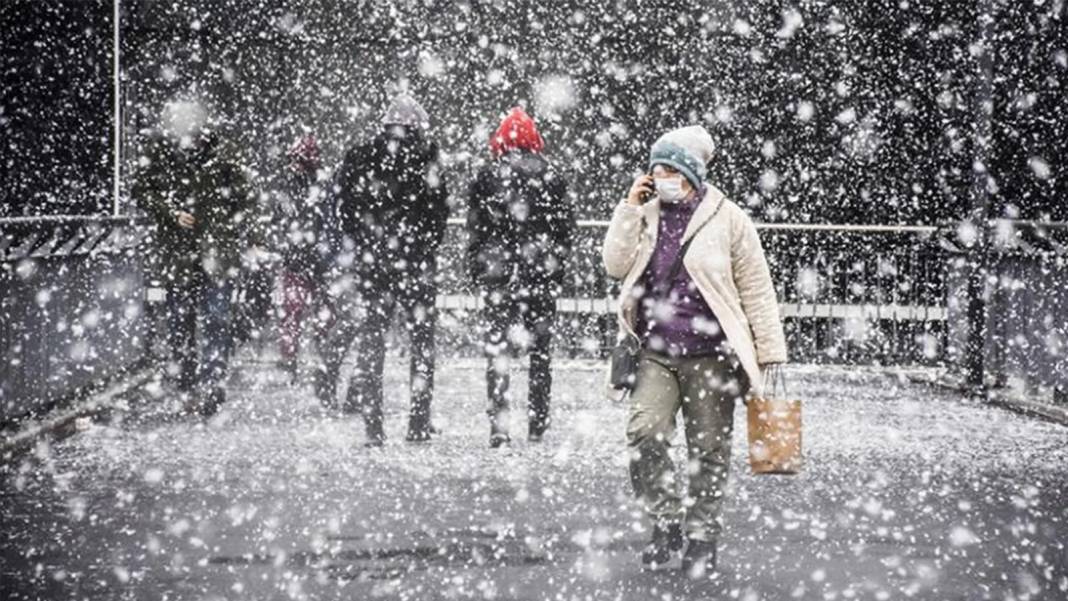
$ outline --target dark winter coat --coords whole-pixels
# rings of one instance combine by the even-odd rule
[[[133,198],[153,219],[156,225],[160,257],[161,277],[180,286],[202,273],[219,281],[231,279],[239,274],[243,253],[258,240],[255,199],[251,193],[244,170],[232,148],[214,136],[205,137],[190,149],[180,148],[176,141],[162,134],[148,140],[147,163],[137,176],[132,187]],[[185,211],[193,214],[197,223],[189,229],[178,226],[176,211]]]
[[[348,151],[336,176],[337,218],[340,229],[354,243],[355,257],[354,270],[363,283],[380,290],[398,285],[400,278],[417,278],[428,284],[434,277],[437,249],[444,235],[449,210],[446,185],[441,173],[438,148],[417,129],[389,127],[369,141],[358,145]]]
[[[290,271],[313,277],[322,272],[324,261],[319,246],[323,239],[326,214],[334,210],[326,200],[325,185],[318,184],[314,172],[286,169],[283,175],[275,207],[275,246],[281,255],[283,266]]]
[[[542,155],[523,151],[512,151],[479,171],[469,193],[467,225],[469,236],[467,259],[469,272],[477,284],[485,288],[516,293],[524,290],[533,295],[559,295],[563,281],[565,263],[571,251],[575,226],[574,207],[567,193],[566,183]]]

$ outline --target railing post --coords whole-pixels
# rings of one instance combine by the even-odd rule
[[[968,299],[966,317],[968,323],[966,349],[965,379],[968,386],[976,394],[981,395],[985,393],[985,387],[987,324],[987,303],[985,298],[987,282],[988,264],[984,257],[985,251],[978,242],[969,252],[968,267]]]

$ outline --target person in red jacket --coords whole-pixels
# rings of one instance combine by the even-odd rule
[[[279,342],[283,368],[296,380],[301,335],[306,322],[314,317],[314,311],[324,292],[318,289],[322,284],[322,260],[317,249],[317,225],[323,220],[319,213],[327,210],[322,188],[317,181],[321,165],[319,148],[315,136],[308,134],[297,139],[287,152],[287,164],[283,174],[276,211],[276,224],[283,266],[282,278],[283,312]],[[324,328],[318,327],[317,338],[324,336]]]
[[[533,120],[519,107],[510,111],[488,142],[493,159],[478,172],[469,194],[467,224],[470,240],[466,255],[470,274],[481,290],[487,326],[485,345],[490,424],[490,445],[495,448],[511,441],[507,426],[509,375],[508,358],[521,350],[530,352],[528,438],[539,442],[550,424],[551,368],[551,340],[556,311],[556,300],[561,292],[566,258],[570,253],[575,222],[574,211],[565,182],[542,154],[545,144]]]

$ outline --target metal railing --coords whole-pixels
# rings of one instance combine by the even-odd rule
[[[153,253],[152,230],[143,220],[100,216],[0,218],[0,339],[3,416],[11,415],[13,403],[41,404],[94,377],[104,376],[145,354],[162,312],[154,310],[145,258]],[[874,363],[930,363],[942,360],[946,327],[945,249],[933,242],[934,227],[758,224],[781,302],[792,360]],[[601,265],[600,248],[607,221],[580,220],[559,309],[557,347],[561,353],[573,356],[601,356],[612,343],[616,329],[614,312],[619,283],[607,277]],[[477,353],[479,296],[466,275],[463,257],[467,238],[462,219],[450,219],[446,238],[440,250],[438,306],[447,311],[441,322],[442,355]],[[94,324],[91,331],[73,326],[88,316]],[[118,295],[114,287],[117,281],[126,282]]]
[[[10,217],[0,218],[0,262],[8,262],[28,258],[43,258],[90,254],[94,252],[116,252],[134,247],[143,237],[133,230],[138,221],[129,217],[114,217],[87,215],[70,216]]]
[[[945,344],[945,306],[944,249],[935,242],[936,227],[915,226],[806,224],[757,224],[780,299],[793,359],[801,361],[930,364],[942,360]],[[580,220],[564,290],[557,307],[562,311],[560,344],[571,354],[603,353],[615,337],[614,312],[619,283],[607,277],[601,265],[600,246],[608,221]],[[460,313],[478,310],[482,306],[462,264],[466,236],[461,219],[449,219],[449,232],[440,252],[441,264],[439,307]]]
[[[946,362],[953,367],[955,379],[977,394],[984,395],[991,389],[1006,389],[1037,398],[1051,398],[1056,402],[1068,405],[1068,311],[1068,223],[997,219],[960,231],[948,226],[939,239],[946,252],[945,272],[947,280],[948,338],[952,351]]]
[[[140,245],[146,241],[134,219],[91,216],[0,218],[0,423],[45,409],[85,388],[118,375],[144,358],[144,342],[149,320],[145,317]]]

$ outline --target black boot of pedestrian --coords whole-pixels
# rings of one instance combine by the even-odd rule
[[[412,406],[409,413],[409,421],[406,441],[414,443],[424,443],[431,441],[431,435],[435,433],[432,425],[430,421],[430,397],[421,391],[413,395]]]
[[[417,419],[410,419],[408,431],[405,440],[411,443],[423,443],[430,442],[433,429],[429,424]]]
[[[336,384],[336,378],[331,376],[325,368],[321,367],[316,369],[314,383],[316,395],[324,408],[331,411],[335,411],[338,409]]]
[[[545,433],[549,427],[547,421],[535,418],[529,421],[528,430],[528,441],[533,442],[541,442]]]
[[[360,414],[364,413],[368,401],[364,382],[355,375],[350,381],[343,407],[343,411],[348,414]]]
[[[716,569],[717,551],[717,545],[715,541],[705,541],[690,539],[687,546],[682,562],[682,569],[690,578],[697,579],[713,575]]]
[[[487,393],[491,408],[487,412],[490,422],[490,429],[489,446],[495,449],[511,443],[508,427],[510,401],[508,395],[509,382],[510,378],[507,372],[499,372],[494,366],[494,359],[490,359],[487,370]]]
[[[380,381],[377,386],[364,389],[361,394],[349,394],[346,409],[348,413],[357,411],[362,414],[366,428],[367,438],[366,447],[378,447],[383,446],[385,440],[384,425],[384,416],[382,404],[382,392]],[[350,387],[350,392],[354,391],[355,381]]]
[[[368,404],[363,407],[363,414],[366,430],[367,440],[364,446],[371,447],[380,447],[384,445],[385,438],[384,427],[384,416],[380,404]]]
[[[384,446],[385,440],[385,435],[381,424],[376,426],[369,423],[367,423],[366,434],[367,439],[363,446],[368,447],[380,447]]]
[[[490,429],[489,446],[492,448],[498,448],[510,444],[511,440],[507,426],[507,413],[490,414]]]
[[[180,406],[178,413],[179,416],[184,417],[191,417],[199,414],[200,410],[200,403],[198,398],[193,393],[187,392],[180,392],[178,395]]]
[[[279,363],[280,368],[287,378],[290,385],[293,385],[297,383],[298,379],[299,366],[296,357],[286,359],[282,359]]]
[[[664,525],[658,524],[654,528],[650,542],[643,550],[641,559],[644,565],[654,567],[662,566],[669,562],[673,553],[681,549],[685,543],[681,526],[678,522],[670,522]]]
[[[201,416],[206,418],[214,416],[225,401],[225,390],[221,388],[214,388],[205,397],[201,399],[198,409]]]

